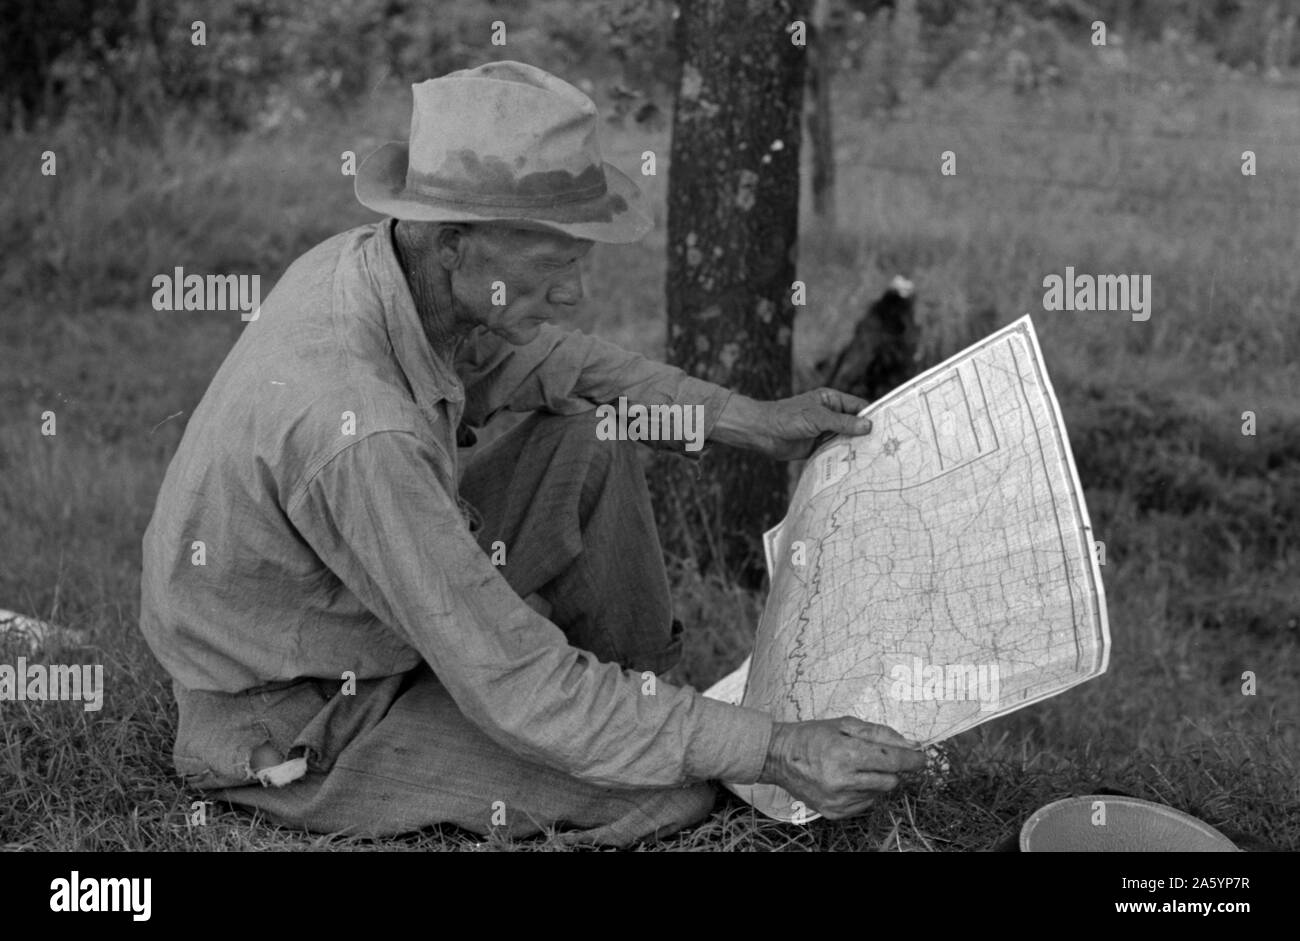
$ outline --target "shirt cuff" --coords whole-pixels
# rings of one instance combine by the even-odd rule
[[[711,435],[714,427],[720,419],[733,392],[725,387],[694,377],[688,376],[683,380],[679,395],[679,401],[703,404],[705,419],[704,431],[706,439]]]
[[[681,382],[675,400],[682,403],[703,405],[704,424],[702,432],[703,446],[699,451],[686,451],[673,447],[673,451],[693,461],[699,461],[712,447],[714,443],[709,440],[729,401],[734,393],[730,390],[714,383],[687,375]]]
[[[774,722],[770,715],[757,709],[725,703],[696,693],[697,701],[702,712],[699,730],[693,738],[688,759],[689,769],[693,778],[724,781],[735,784],[755,784],[761,776],[773,732]]]

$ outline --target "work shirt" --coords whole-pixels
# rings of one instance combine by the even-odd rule
[[[503,409],[573,414],[626,395],[630,403],[704,405],[706,432],[712,429],[729,396],[727,390],[586,335],[544,324],[537,339],[518,348],[484,331],[471,336],[450,366],[430,347],[395,254],[392,219],[336,235],[294,261],[235,344],[194,413],[165,478],[143,544],[141,628],[152,650],[173,678],[180,711],[177,768],[202,787],[247,783],[251,751],[268,741],[296,736],[311,765],[336,749],[350,722],[333,691],[351,675],[360,687],[394,682],[425,660],[465,715],[493,739],[517,754],[608,787],[674,786],[709,778],[751,783],[760,775],[773,723],[765,713],[708,699],[693,690],[659,682],[654,695],[643,695],[641,677],[569,645],[562,631],[516,595],[476,542],[458,506],[457,429],[482,424]]]

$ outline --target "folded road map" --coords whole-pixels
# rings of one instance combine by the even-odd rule
[[[874,425],[868,436],[834,437],[817,449],[804,468],[786,518],[764,536],[771,587],[750,659],[705,694],[767,711],[780,722],[849,716],[892,727],[911,740],[930,745],[1098,676],[1108,668],[1109,638],[1104,593],[1089,518],[1056,398],[1045,370],[1032,322],[1027,315],[886,395],[865,410]],[[773,785],[727,785],[772,818],[805,823],[819,816]]]

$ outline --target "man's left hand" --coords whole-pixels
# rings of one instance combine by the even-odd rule
[[[819,388],[782,400],[760,401],[736,393],[731,396],[710,437],[717,442],[747,448],[779,460],[804,459],[811,454],[821,436],[831,434],[861,435],[871,431],[871,420],[857,417],[856,413],[871,404],[865,400],[827,388]]]

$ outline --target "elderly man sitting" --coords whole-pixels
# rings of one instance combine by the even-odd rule
[[[681,646],[645,481],[632,444],[596,435],[595,406],[625,395],[633,403],[702,406],[708,439],[787,458],[806,455],[820,432],[866,432],[854,414],[865,402],[825,390],[764,404],[545,321],[583,296],[578,263],[594,242],[634,242],[651,228],[635,184],[599,157],[594,104],[575,87],[527,64],[498,62],[415,85],[410,143],[383,147],[362,164],[355,186],[361,203],[391,218],[332,237],[294,261],[229,354],[188,424],[144,539],[141,627],[152,649],[173,678],[180,713],[174,762],[190,784],[291,826],[383,836],[443,823],[519,836],[554,828],[570,839],[619,845],[670,832],[705,817],[714,802],[713,780],[777,783],[830,818],[856,813],[923,760],[896,733],[849,718],[786,724],[663,682],[646,696],[640,673],[672,668]],[[503,408],[534,414],[460,466],[459,446]]]

